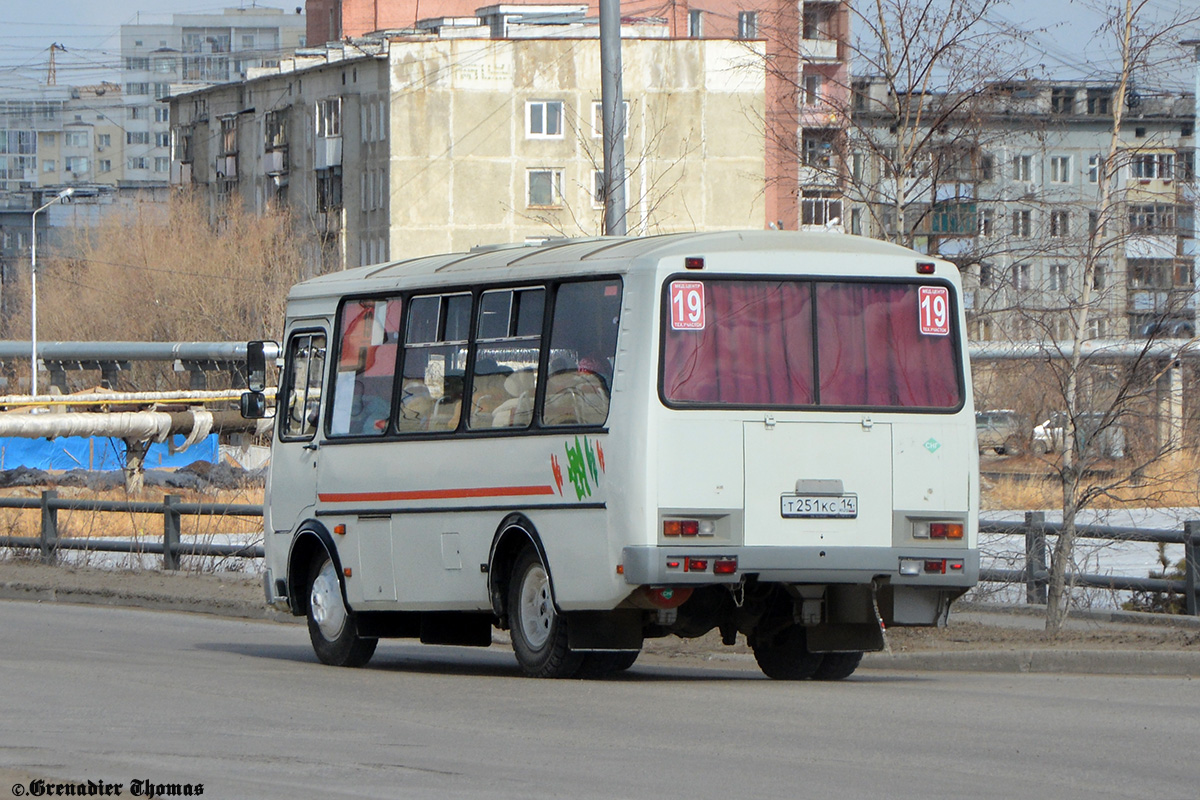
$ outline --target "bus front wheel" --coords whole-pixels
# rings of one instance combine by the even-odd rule
[[[513,650],[522,669],[528,676],[543,678],[573,678],[583,665],[583,654],[569,650],[566,621],[555,610],[549,573],[535,550],[530,546],[524,550],[516,560],[509,585],[508,612]]]
[[[335,564],[326,552],[314,562],[309,578],[307,621],[314,652],[322,663],[334,666],[357,667],[365,665],[373,655],[378,642],[376,638],[364,638],[358,635],[357,615],[345,606]]]
[[[751,643],[756,660],[764,674],[773,679],[786,680],[804,680],[814,677],[821,667],[825,659],[825,654],[812,652],[807,647],[805,627],[797,625],[789,626],[769,636],[755,636]]]

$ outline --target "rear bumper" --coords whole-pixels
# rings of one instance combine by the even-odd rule
[[[845,549],[813,547],[728,547],[634,546],[622,548],[623,573],[626,583],[633,585],[687,585],[736,584],[749,575],[755,575],[760,582],[807,584],[867,584],[878,578],[886,578],[892,585],[966,589],[978,582],[980,558],[978,549],[913,547],[849,548]],[[731,574],[713,574],[713,560],[735,558],[738,570]],[[684,571],[688,556],[707,558],[706,571]],[[922,563],[919,575],[901,574],[901,561]],[[946,561],[946,572],[925,572],[923,563],[942,561]]]

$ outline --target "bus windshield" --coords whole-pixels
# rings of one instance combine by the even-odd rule
[[[696,280],[669,281],[665,296],[662,398],[671,406],[802,407],[957,410],[964,400],[955,342],[955,314],[947,287],[932,284],[806,280]]]

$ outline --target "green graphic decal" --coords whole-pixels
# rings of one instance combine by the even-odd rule
[[[940,449],[941,445],[936,439],[931,438],[924,443],[924,447],[931,453],[933,453]]]

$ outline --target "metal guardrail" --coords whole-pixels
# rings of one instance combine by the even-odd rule
[[[178,570],[181,555],[262,558],[262,545],[232,545],[180,541],[182,515],[262,517],[262,504],[185,503],[174,495],[165,495],[162,502],[93,500],[82,498],[60,498],[55,490],[45,490],[39,498],[0,497],[0,508],[37,509],[41,511],[40,535],[36,538],[0,536],[0,547],[40,549],[43,562],[56,563],[58,550],[79,550],[163,554],[165,569]],[[1085,525],[1075,527],[1078,538],[1180,544],[1184,545],[1184,580],[1067,573],[1068,583],[1078,586],[1183,595],[1188,615],[1200,615],[1200,521],[1187,521],[1182,530]],[[1046,564],[1046,536],[1058,535],[1063,525],[1046,521],[1044,512],[1027,512],[1023,522],[994,519],[980,519],[980,532],[1025,536],[1026,565],[1022,570],[982,569],[981,582],[1026,583],[1026,602],[1045,605],[1049,573]],[[162,542],[127,539],[59,538],[57,514],[58,510],[86,510],[108,512],[163,514]]]
[[[185,503],[177,496],[165,495],[162,502],[142,501],[111,501],[80,498],[60,498],[56,490],[46,490],[38,497],[0,497],[0,508],[41,509],[40,535],[36,538],[26,537],[0,536],[0,547],[40,549],[42,562],[56,564],[59,550],[79,550],[163,555],[164,569],[176,570],[180,569],[180,555],[261,558],[264,554],[262,545],[236,545],[181,541],[181,516],[218,516],[263,517],[263,506],[257,504]],[[163,514],[163,533],[161,541],[129,539],[59,538],[57,514],[58,510],[75,510],[151,514]]]
[[[1092,525],[1076,525],[1077,538],[1116,541],[1135,541],[1184,545],[1184,580],[1177,579],[1068,573],[1066,579],[1070,585],[1106,589],[1163,593],[1183,596],[1187,615],[1200,615],[1200,521],[1186,521],[1182,530]],[[1046,553],[1046,537],[1058,535],[1063,527],[1061,523],[1047,522],[1044,512],[1027,512],[1023,522],[980,518],[980,532],[1025,536],[1025,567],[1019,570],[981,569],[980,580],[987,582],[1016,583],[1024,582],[1026,587],[1026,603],[1046,605],[1049,574]]]

